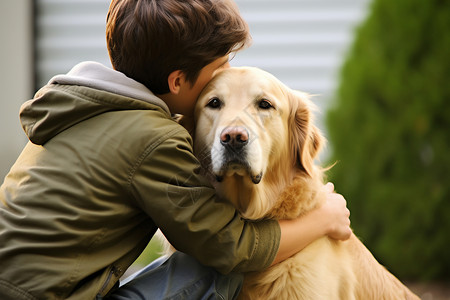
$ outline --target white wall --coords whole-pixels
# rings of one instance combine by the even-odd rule
[[[316,95],[313,99],[320,108],[325,111],[334,92],[338,81],[338,72],[345,56],[347,50],[353,39],[355,27],[365,18],[368,6],[370,0],[236,0],[244,19],[248,21],[253,39],[253,45],[248,49],[238,54],[232,64],[257,66],[273,74],[291,88],[304,91],[308,93]]]
[[[235,0],[244,18],[248,21],[253,39],[253,45],[248,49],[239,53],[231,64],[257,66],[271,72],[290,87],[318,95],[313,98],[324,114],[318,116],[319,127],[324,128],[323,117],[338,83],[338,72],[347,50],[353,39],[354,28],[366,15],[370,0]],[[36,7],[36,63],[37,87],[43,86],[53,75],[67,72],[78,62],[86,60],[94,60],[110,66],[105,40],[105,25],[106,15],[110,0],[34,0]],[[11,93],[2,95],[2,109],[0,113],[0,143],[1,148],[0,175],[9,167],[23,143],[24,139],[18,124],[17,111],[21,102],[30,97],[29,74],[31,67],[29,56],[30,43],[28,26],[31,19],[27,15],[31,0],[0,0],[2,40],[6,37],[5,48],[2,41],[2,55],[0,59],[2,63],[2,90]],[[7,75],[3,70],[8,70]]]
[[[82,61],[91,60],[99,62],[110,67],[109,59],[106,47],[105,29],[106,25],[106,16],[111,0],[34,0],[36,3],[36,56],[37,86],[40,87],[47,83],[50,78],[57,74],[67,73],[73,66]]]
[[[322,111],[326,111],[337,84],[337,74],[347,49],[353,39],[354,28],[366,16],[369,0],[235,0],[243,16],[249,24],[254,44],[248,49],[239,53],[231,63],[236,66],[245,65],[257,66],[271,72],[290,87],[317,95],[314,99]],[[55,74],[68,72],[73,65],[84,60],[95,60],[109,66],[104,34],[106,14],[110,0],[37,0],[38,13],[37,18],[38,33],[37,38],[37,63],[38,85],[43,85]],[[322,118],[318,117],[319,126],[323,129]]]
[[[94,60],[109,65],[104,36],[106,14],[110,0],[103,0],[0,0],[0,172],[0,182],[14,162],[27,140],[20,126],[18,115],[20,105],[34,94],[34,65],[36,69],[37,87],[43,86],[54,74],[65,73],[75,64],[84,60]],[[338,83],[338,72],[347,49],[353,39],[353,29],[366,16],[369,0],[235,0],[249,24],[253,38],[253,45],[249,49],[242,52],[233,60],[232,65],[250,65],[260,67],[274,74],[290,87],[319,95],[314,99],[324,113]],[[33,1],[36,6],[36,44],[33,45]],[[32,60],[34,46],[36,50],[36,61]],[[319,116],[318,122],[323,129],[323,119]]]
[[[20,105],[26,100],[31,98],[33,93],[33,78],[32,55],[33,51],[32,38],[32,1],[26,0],[1,0],[0,3],[0,184],[4,177],[27,141],[26,137],[20,126],[18,118],[18,113]]]

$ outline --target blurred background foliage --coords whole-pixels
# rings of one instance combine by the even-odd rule
[[[342,68],[341,77],[334,105],[327,113],[327,128],[331,151],[331,162],[338,162],[329,173],[329,179],[346,198],[351,212],[352,226],[355,232],[372,252],[377,259],[399,277],[412,280],[450,279],[450,115],[450,0],[375,0],[372,4],[368,17],[357,30],[356,37]]]

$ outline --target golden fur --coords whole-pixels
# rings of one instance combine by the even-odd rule
[[[195,151],[208,175],[220,194],[231,201],[245,218],[253,220],[266,218],[283,219],[295,218],[319,205],[324,199],[320,188],[323,184],[323,170],[313,163],[324,141],[320,131],[314,126],[311,112],[314,108],[306,94],[289,89],[274,77],[266,72],[255,68],[232,68],[222,72],[211,81],[200,96],[196,108]],[[353,234],[349,240],[342,242],[324,237],[314,242],[296,255],[264,271],[246,274],[240,299],[327,299],[362,299],[419,299],[379,263]]]

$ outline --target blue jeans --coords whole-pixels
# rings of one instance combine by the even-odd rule
[[[236,299],[241,289],[243,278],[242,274],[233,274],[223,275],[211,268],[203,266],[193,258],[180,252],[175,252],[172,256],[165,260],[160,258],[140,271],[126,279],[119,288],[106,297],[107,300],[122,300],[129,299],[138,300],[187,299],[191,300],[202,299],[208,300],[217,299]]]

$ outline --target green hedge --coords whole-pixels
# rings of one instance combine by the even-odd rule
[[[334,182],[338,191],[344,195],[351,211],[352,226],[357,234],[380,261],[398,276],[404,279],[438,279],[450,278],[450,0],[375,0],[372,4],[368,17],[357,30],[356,37],[343,66],[335,105],[326,115],[332,162],[338,163],[330,172],[330,180]]]

